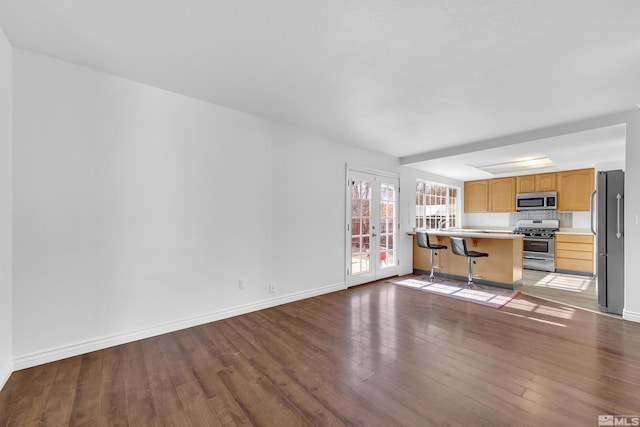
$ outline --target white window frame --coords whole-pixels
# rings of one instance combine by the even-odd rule
[[[461,196],[462,192],[460,187],[452,185],[439,183],[419,178],[416,181],[416,198],[415,221],[415,225],[417,229],[426,228],[438,228],[440,220],[438,218],[434,221],[431,217],[435,215],[429,213],[429,206],[434,206],[424,203],[418,203],[421,199],[418,190],[418,185],[422,183],[426,185],[442,187],[446,189],[445,204],[445,211],[436,216],[443,218],[453,218],[453,224],[449,221],[442,224],[442,228],[449,228],[460,227],[461,217]],[[455,209],[449,202],[451,195],[451,190],[456,190],[455,205]],[[427,202],[429,198],[425,197],[422,202]]]

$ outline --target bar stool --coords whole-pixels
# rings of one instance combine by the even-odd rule
[[[436,244],[431,244],[429,240],[429,234],[425,231],[416,231],[417,240],[417,244],[419,247],[426,248],[430,249],[430,267],[431,267],[429,279],[430,282],[434,282],[434,268],[441,268],[438,266],[434,266],[434,259],[435,251],[442,249],[447,249],[448,247],[444,245]]]
[[[465,239],[460,237],[450,237],[452,248],[452,252],[457,255],[467,257],[468,263],[468,279],[467,288],[478,288],[473,284],[473,279],[472,266],[475,262],[474,258],[487,257],[490,255],[487,253],[472,251],[468,251]]]

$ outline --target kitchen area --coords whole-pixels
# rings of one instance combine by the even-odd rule
[[[574,306],[616,315],[620,315],[623,309],[624,235],[624,174],[623,170],[601,171],[591,167],[553,172],[535,173],[487,179],[464,181],[461,218],[453,228],[445,226],[441,229],[426,228],[440,244],[449,229],[467,239],[474,250],[485,250],[490,256],[478,262],[478,266],[493,257],[498,259],[491,264],[495,269],[509,270],[510,264],[522,274],[507,278],[511,283],[495,283],[484,267],[476,267],[479,282],[495,286],[517,289],[526,294]],[[513,241],[516,246],[521,244],[521,260],[514,260],[492,251],[486,244],[481,245],[478,236],[486,236],[485,241],[501,234],[509,234],[523,238]],[[454,273],[450,267],[451,258],[446,251],[439,251],[440,257],[433,262],[444,277],[463,278],[459,270]],[[419,273],[430,270],[428,253],[414,244],[414,271]]]

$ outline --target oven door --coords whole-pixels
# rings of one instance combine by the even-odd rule
[[[525,237],[523,240],[523,268],[528,269],[555,272],[555,242],[553,237],[549,238],[535,237]]]
[[[525,256],[532,255],[530,256],[549,255],[553,256],[555,251],[554,238],[530,237],[525,237],[523,240],[523,251]]]

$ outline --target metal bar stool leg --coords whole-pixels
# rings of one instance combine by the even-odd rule
[[[433,283],[435,278],[434,275],[435,252],[432,248],[430,251],[430,272],[429,281]]]

